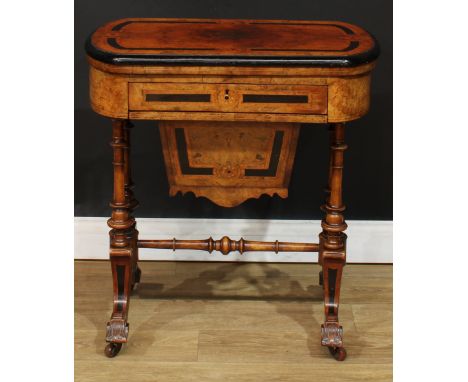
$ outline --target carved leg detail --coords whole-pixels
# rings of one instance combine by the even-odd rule
[[[107,324],[106,337],[106,341],[114,343],[123,343],[127,342],[128,335],[129,329],[129,324],[125,320],[121,319],[111,319]]]
[[[325,322],[321,327],[322,341],[322,345],[330,347],[343,347],[342,335],[343,337],[343,331],[342,326],[335,322]]]
[[[127,342],[129,327],[127,321],[130,298],[132,271],[131,256],[113,256],[111,251],[111,260],[113,279],[114,294],[113,303],[113,312],[110,320],[107,324],[106,341],[108,342],[121,344]]]
[[[323,258],[323,279],[324,299],[325,321],[322,327],[322,336],[321,345],[333,348],[343,348],[343,329],[339,322],[338,317],[340,290],[342,272],[345,261],[345,250],[333,252],[325,250],[322,246]],[[347,239],[343,238],[344,242]]]
[[[342,272],[345,261],[345,252],[344,248],[341,252],[329,252],[322,247],[323,255],[323,281],[324,297],[325,321],[321,328],[321,345],[329,347],[330,352],[336,359],[340,361],[344,360],[346,356],[346,352],[343,347],[343,329],[339,322],[338,316],[340,289]]]
[[[107,324],[106,339],[109,343],[105,349],[106,356],[113,357],[117,355],[123,343],[127,342],[129,329],[127,321],[130,297],[130,292],[134,284],[139,277],[137,264],[138,256],[137,247],[138,233],[132,213],[137,204],[131,191],[131,183],[129,163],[128,130],[128,121],[122,120],[113,120],[113,132],[111,144],[113,151],[114,181],[114,192],[111,204],[112,210],[112,217],[108,220],[108,224],[111,229],[110,233],[110,255],[113,279],[113,310],[111,318]]]
[[[341,361],[345,359],[347,353],[343,347],[343,329],[338,320],[338,314],[341,280],[343,270],[346,260],[346,236],[343,232],[347,227],[343,214],[345,207],[342,201],[342,179],[344,151],[347,147],[344,143],[344,125],[340,123],[330,125],[330,167],[326,202],[322,209],[326,214],[322,222],[322,231],[319,244],[319,264],[323,266],[319,276],[319,281],[324,290],[324,299],[325,321],[321,329],[321,344],[328,347],[330,352],[336,360]]]

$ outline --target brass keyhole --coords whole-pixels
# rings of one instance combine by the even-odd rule
[[[228,100],[229,98],[229,90],[227,89],[226,88],[224,96],[225,100]]]

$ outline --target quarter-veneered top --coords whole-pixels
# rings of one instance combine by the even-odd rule
[[[367,32],[361,28],[348,23],[332,21],[239,20],[222,19],[170,19],[148,18],[129,18],[110,22],[99,28],[86,41],[86,50],[89,56],[99,61],[117,65],[258,65],[333,67],[353,67],[370,62],[378,58],[379,50],[377,41]]]

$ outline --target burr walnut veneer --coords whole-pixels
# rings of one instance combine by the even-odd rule
[[[321,332],[321,341],[339,361],[344,359],[343,330],[338,321],[338,312],[341,278],[346,255],[346,239],[341,186],[342,182],[345,122],[357,119],[368,112],[370,97],[370,77],[379,53],[378,46],[373,37],[361,28],[342,22],[320,21],[163,19],[136,18],[113,21],[97,29],[85,43],[90,67],[90,103],[96,112],[111,119],[114,177],[113,213],[108,222],[110,228],[110,254],[114,284],[113,312],[107,327],[106,355],[115,356],[128,338],[128,318],[130,291],[140,279],[138,264],[138,248],[183,249],[219,251],[226,255],[233,251],[287,251],[318,252],[322,271],[318,278],[324,289],[325,318]],[[318,243],[297,243],[232,240],[226,236],[218,240],[140,240],[132,212],[138,203],[134,197],[130,166],[130,140],[131,120],[158,120],[171,195],[192,192],[224,207],[233,207],[250,198],[257,198],[264,194],[287,197],[301,123],[328,123],[330,134],[330,161],[326,203],[322,206],[324,217]]]

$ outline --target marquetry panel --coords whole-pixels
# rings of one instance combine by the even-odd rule
[[[250,198],[257,198],[264,194],[272,195],[276,193],[282,197],[287,197],[289,180],[293,164],[300,124],[275,123],[224,122],[173,121],[169,122],[159,122],[165,160],[170,187],[170,194],[174,195],[178,192],[192,192],[199,196],[205,196],[220,206],[233,207]]]
[[[86,48],[90,56],[101,61],[116,64],[137,64],[141,65],[166,64],[219,65],[223,64],[248,65],[270,65],[274,64],[289,65],[334,66],[353,66],[368,63],[378,56],[378,46],[374,38],[360,27],[347,23],[334,21],[243,20],[130,18],[113,21],[97,29],[88,40]]]

